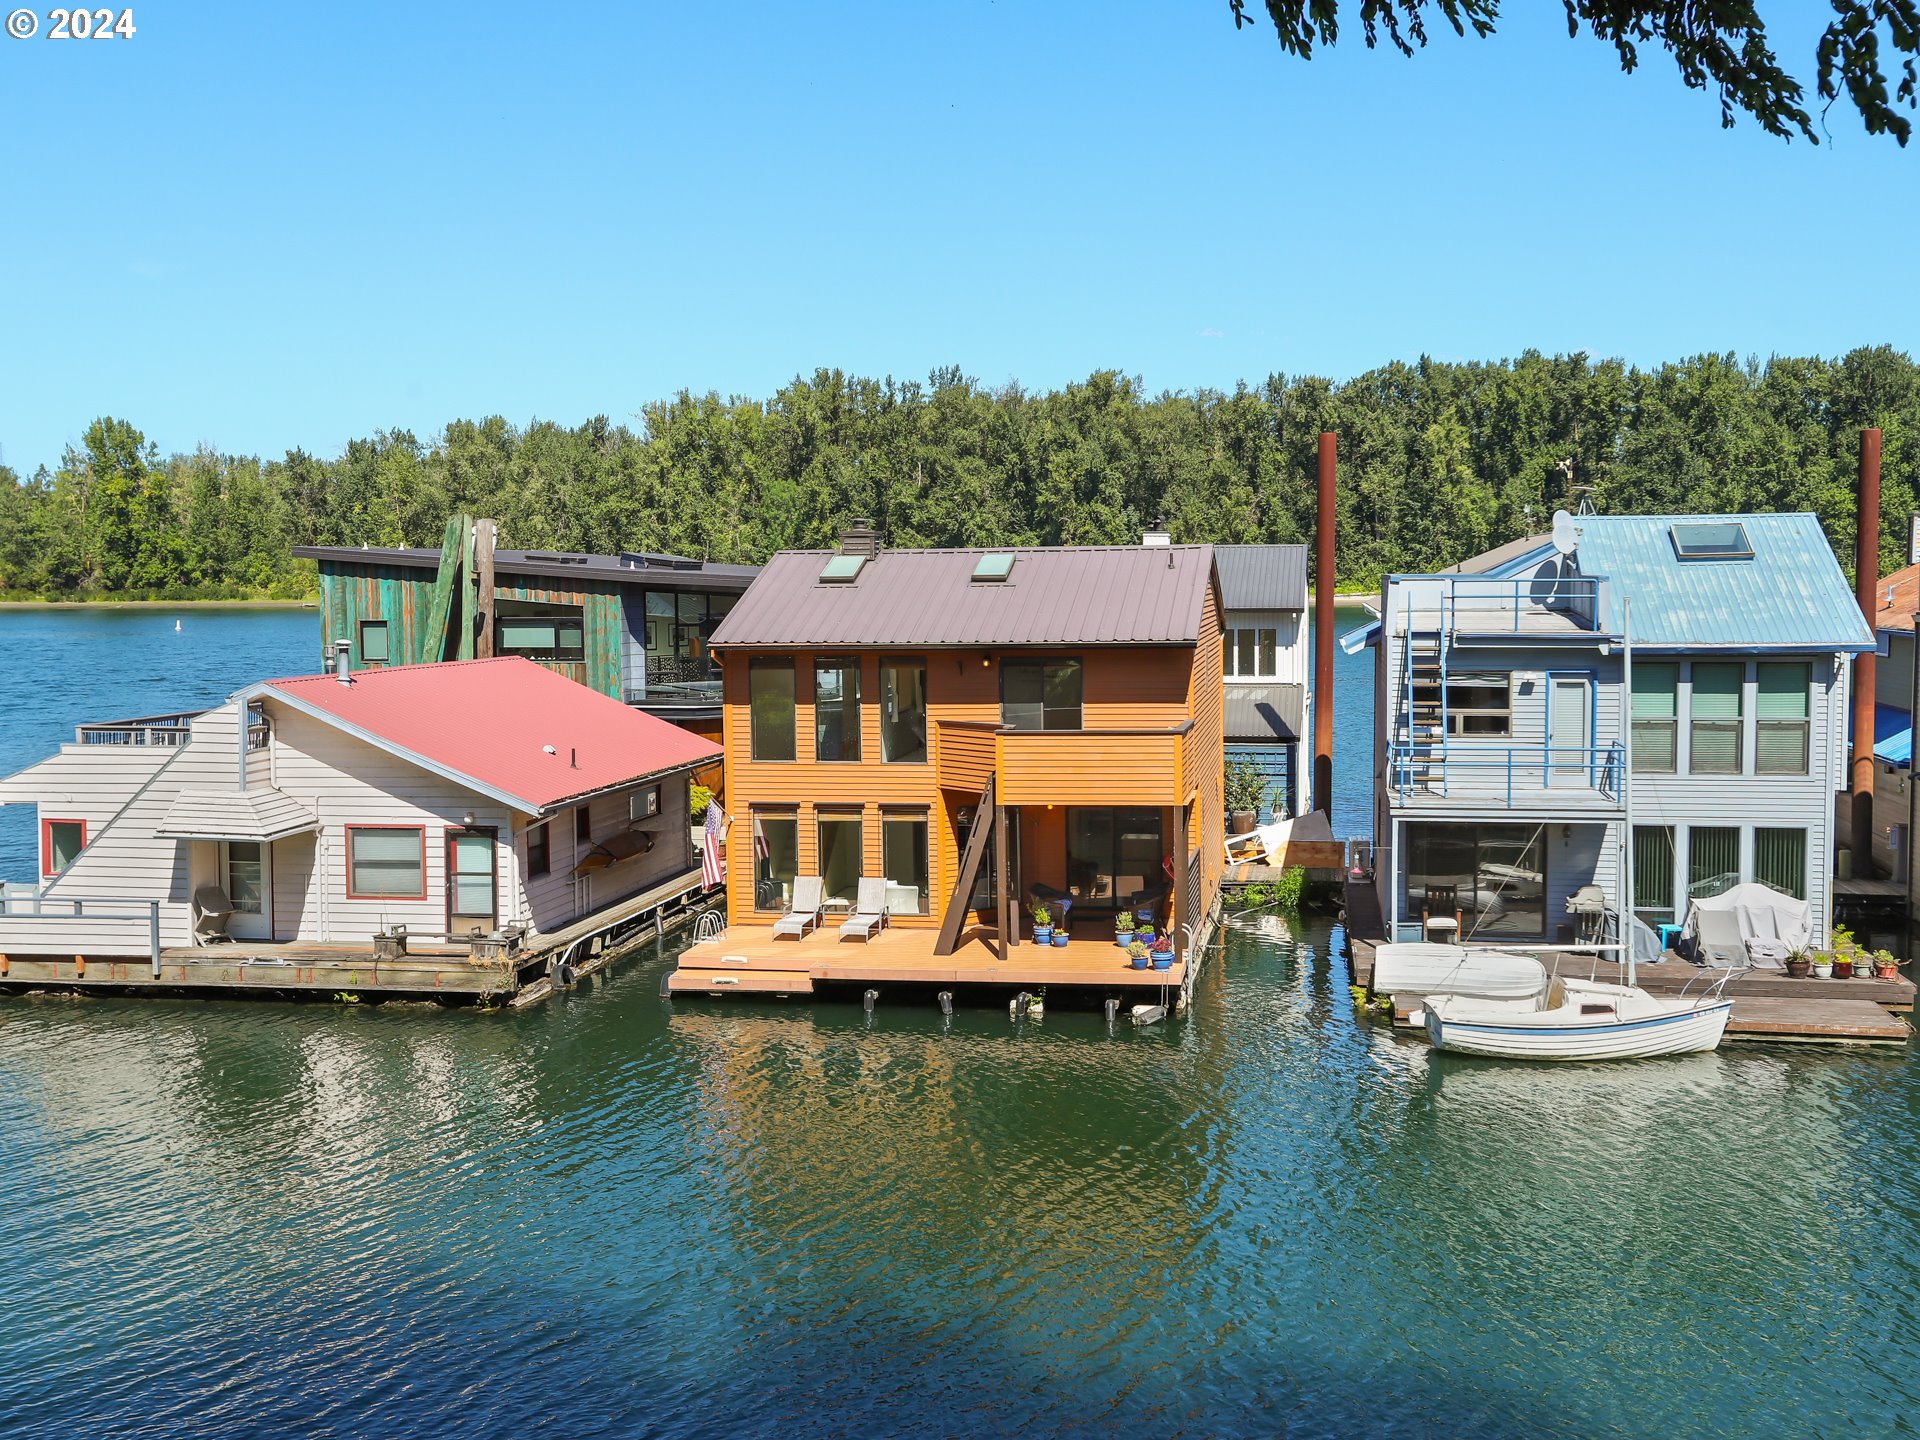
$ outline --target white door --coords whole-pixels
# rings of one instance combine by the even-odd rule
[[[271,845],[258,842],[229,841],[221,844],[221,885],[235,908],[226,926],[228,934],[238,939],[267,940],[272,939],[271,890]]]
[[[1557,785],[1589,785],[1590,781],[1590,687],[1586,677],[1553,676],[1550,681],[1550,698],[1548,742],[1550,752],[1549,783]]]

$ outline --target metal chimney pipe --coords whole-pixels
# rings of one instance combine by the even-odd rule
[[[1873,860],[1874,720],[1877,657],[1872,649],[1857,655],[1853,663],[1853,731],[1851,781],[1851,844],[1854,873],[1861,878],[1872,878],[1876,874]],[[1856,554],[1856,597],[1870,632],[1874,629],[1878,594],[1881,469],[1881,432],[1876,427],[1861,431],[1859,467]]]
[[[353,684],[350,668],[350,642],[344,639],[336,642],[334,671],[337,682],[344,685]]]
[[[1319,435],[1314,584],[1314,649],[1313,700],[1314,728],[1313,795],[1315,806],[1331,818],[1333,785],[1332,776],[1334,665],[1335,528],[1336,520],[1336,460],[1337,438],[1334,432],[1323,432]]]

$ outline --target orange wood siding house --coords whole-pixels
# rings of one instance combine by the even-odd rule
[[[859,877],[885,878],[892,925],[937,928],[945,918],[1000,924],[993,844],[966,895],[956,898],[968,838],[990,780],[1007,847],[1007,891],[1018,905],[1006,928],[1021,941],[1031,935],[1027,913],[1035,898],[1068,903],[1073,938],[1110,941],[1115,911],[1147,907],[1179,939],[1210,908],[1222,873],[1222,623],[1218,580],[1210,546],[1072,547],[994,550],[887,550],[857,532],[836,552],[788,552],[775,556],[713,638],[722,667],[730,923],[769,924],[785,909],[794,876],[822,875],[827,895],[851,900]]]

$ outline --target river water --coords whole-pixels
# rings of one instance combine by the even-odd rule
[[[0,1001],[0,1191],[11,1200],[0,1292],[0,1434],[11,1436],[1230,1435],[1909,1435],[1920,1273],[1909,1239],[1920,1214],[1920,1071],[1909,1057],[1754,1049],[1636,1065],[1534,1070],[1431,1054],[1355,1015],[1329,928],[1257,916],[1229,927],[1187,1017],[1143,1031],[1068,1012],[1015,1025],[1002,1012],[832,1003],[662,1002],[656,988],[671,955],[644,956],[534,1011],[492,1017],[399,1007],[38,1000]],[[206,694],[101,705],[97,665],[69,652],[33,693],[53,740],[75,720],[204,701]],[[272,670],[310,668],[312,616],[234,618],[260,641]],[[1364,774],[1365,743],[1343,746],[1342,783]]]

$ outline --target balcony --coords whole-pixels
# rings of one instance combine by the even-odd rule
[[[1060,730],[1013,729],[992,722],[941,721],[936,724],[936,764],[940,786],[962,793],[978,795],[990,774],[998,777],[996,800],[1005,805],[1104,805],[1181,806],[1185,801],[1184,741],[1192,722],[1153,727],[1107,727]]]
[[[1397,807],[1452,806],[1466,810],[1477,803],[1540,808],[1619,809],[1623,803],[1624,748],[1617,742],[1597,747],[1457,743],[1451,747],[1404,742],[1389,745],[1387,782],[1391,803]]]
[[[1446,635],[1450,644],[1469,639],[1484,641],[1565,639],[1599,635],[1603,579],[1599,577],[1560,577],[1540,576],[1506,579],[1477,576],[1396,576],[1391,579],[1393,634]]]

